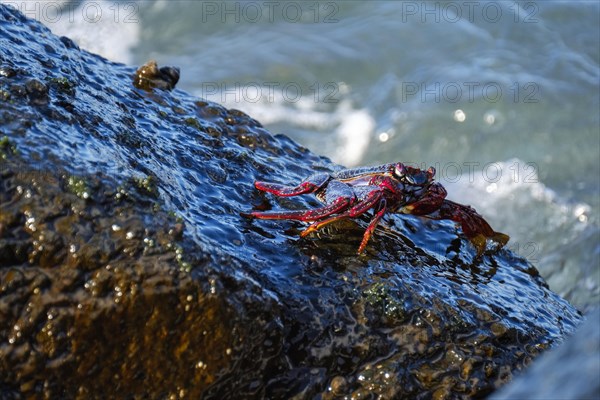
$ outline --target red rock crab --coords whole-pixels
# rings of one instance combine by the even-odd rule
[[[287,219],[313,222],[300,234],[303,237],[333,222],[347,218],[355,218],[372,209],[374,214],[365,232],[358,250],[359,254],[363,252],[373,232],[383,216],[387,213],[399,213],[416,215],[432,219],[449,219],[460,224],[463,232],[477,250],[477,256],[481,255],[486,248],[488,238],[499,244],[500,248],[508,242],[509,236],[493,230],[487,222],[472,207],[459,204],[446,199],[447,192],[441,184],[434,181],[435,170],[432,166],[426,171],[408,166],[400,162],[377,166],[342,170],[332,174],[322,173],[312,175],[295,187],[272,183],[256,181],[254,186],[260,190],[286,197],[312,193],[325,205],[320,208],[305,210],[290,211],[250,212],[247,216],[262,219]]]

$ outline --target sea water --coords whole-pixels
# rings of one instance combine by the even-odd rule
[[[276,1],[136,1],[14,2],[1,0],[44,22],[56,33],[69,36],[82,47],[116,61],[138,65],[155,58],[159,64],[181,67],[180,89],[246,112],[263,123],[272,133],[282,133],[345,166],[368,165],[400,161],[421,167],[436,166],[438,179],[448,188],[449,198],[475,207],[497,230],[511,235],[508,247],[534,263],[553,289],[584,311],[598,305],[600,298],[600,180],[600,48],[599,5],[598,1],[548,2]]]

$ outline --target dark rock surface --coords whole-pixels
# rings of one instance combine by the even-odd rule
[[[257,192],[252,184],[255,179],[296,182],[316,171],[332,171],[338,167],[280,135],[273,136],[244,113],[191,97],[180,90],[147,92],[133,86],[135,68],[115,64],[79,49],[70,39],[55,37],[41,25],[0,4],[0,392],[3,398],[228,398],[339,398],[481,398],[505,383],[536,356],[574,330],[581,317],[573,307],[549,290],[533,266],[506,250],[484,256],[481,262],[473,263],[474,250],[452,223],[394,216],[375,232],[364,256],[355,256],[367,220],[336,224],[317,237],[298,239],[301,224],[288,221],[250,221],[238,213],[254,208],[304,208],[318,205],[314,198],[277,199]]]
[[[565,400],[595,400],[600,398],[600,308],[597,308],[586,314],[586,321],[579,327],[577,332],[559,347],[540,356],[532,366],[508,385],[490,397],[490,400],[512,400],[517,399],[540,400],[556,399]]]

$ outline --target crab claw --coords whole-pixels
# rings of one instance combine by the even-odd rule
[[[481,215],[476,212],[474,208],[456,203],[449,200],[444,200],[438,212],[441,219],[449,219],[460,223],[463,232],[475,247],[477,251],[477,257],[481,256],[485,250],[488,240],[498,243],[500,249],[511,239],[506,234],[494,231]]]

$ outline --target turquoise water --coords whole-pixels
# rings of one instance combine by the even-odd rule
[[[158,1],[154,2],[93,2],[104,7],[102,16],[92,24],[89,20],[92,2],[72,5],[75,18],[86,10],[88,20],[69,22],[66,17],[48,26],[79,41],[82,46],[116,60],[140,65],[153,57],[161,65],[179,66],[183,73],[178,88],[246,112],[262,122],[272,132],[286,134],[310,149],[347,166],[403,161],[421,166],[436,165],[440,179],[447,187],[450,198],[475,206],[496,229],[511,235],[510,247],[533,262],[554,290],[585,311],[600,301],[599,161],[600,157],[600,39],[599,2],[409,2],[387,1],[357,2],[226,2]],[[100,32],[100,40],[89,39],[96,32]]]

